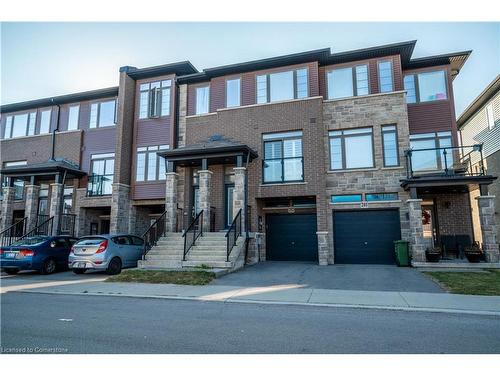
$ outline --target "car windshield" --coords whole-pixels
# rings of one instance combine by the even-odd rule
[[[22,239],[13,243],[12,246],[25,246],[29,245],[33,246],[34,245],[38,245],[44,242],[48,239],[48,237],[44,237],[39,236],[35,237],[30,237]]]
[[[106,240],[106,238],[100,237],[86,237],[88,238],[84,238],[78,241],[75,245],[99,245],[102,241]]]

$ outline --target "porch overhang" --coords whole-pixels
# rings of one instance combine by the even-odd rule
[[[80,178],[86,175],[85,171],[80,170],[78,166],[67,160],[62,159],[60,160],[50,160],[46,162],[40,163],[6,167],[0,170],[1,176],[16,178],[24,180],[30,180],[33,176],[42,179],[50,178],[56,175],[65,175],[66,178]]]
[[[426,176],[414,177],[402,180],[401,181],[401,186],[406,191],[415,189],[419,192],[468,192],[482,187],[480,186],[487,186],[497,179],[497,176],[487,175],[480,175],[472,176],[457,175],[453,176]]]
[[[159,156],[165,158],[167,162],[171,162],[176,166],[197,166],[202,164],[204,159],[209,164],[237,164],[238,157],[245,161],[248,160],[249,162],[258,157],[258,154],[247,145],[225,140],[217,140],[181,147],[176,149],[163,151],[158,153]]]

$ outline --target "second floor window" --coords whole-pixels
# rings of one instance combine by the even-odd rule
[[[92,128],[115,126],[116,122],[116,100],[111,100],[107,101],[96,103],[91,104],[90,123],[89,127]]]
[[[396,125],[383,125],[382,128],[383,153],[384,159],[384,166],[387,167],[399,166],[398,147],[397,130]]]
[[[158,151],[169,149],[169,145],[161,145],[159,146],[139,147],[137,150],[136,179],[137,182],[148,181],[165,180],[166,178],[165,160],[157,155]]]
[[[114,172],[114,165],[115,153],[109,153],[107,154],[95,154],[91,156],[91,175],[89,176],[88,193],[90,195],[112,195],[112,187]]]
[[[260,75],[256,76],[257,96],[256,100],[258,104],[271,102],[305,98],[308,97],[308,69],[305,68],[282,72]]]
[[[78,129],[79,113],[79,105],[74,105],[76,106],[71,106],[69,107],[68,116],[68,130],[74,130]]]
[[[197,87],[196,90],[196,114],[205,114],[209,113],[209,86],[205,86],[203,87]]]
[[[404,78],[404,87],[407,92],[406,99],[407,103],[413,103],[434,101],[447,99],[446,74],[443,70],[436,71],[407,75]]]
[[[374,167],[373,146],[373,132],[372,128],[359,128],[355,129],[351,129],[332,131],[329,132],[330,148],[330,166],[331,170],[353,169],[360,168],[369,168]]]
[[[36,112],[31,112],[23,114],[12,116],[7,116],[6,120],[4,136],[5,139],[33,135],[35,134]]]
[[[382,93],[389,92],[393,92],[393,76],[392,61],[382,61],[378,62],[379,84],[381,94]]]
[[[139,119],[162,117],[170,115],[171,90],[172,82],[171,80],[162,80],[164,81],[152,82],[139,85],[140,87]]]
[[[328,99],[337,99],[355,96],[368,95],[369,93],[368,65],[357,65],[359,66],[331,70],[327,74],[327,81]]]
[[[279,183],[299,181],[304,181],[303,172],[302,134],[302,131],[293,131],[295,132],[263,134],[264,147],[263,178],[263,183]]]
[[[241,96],[241,82],[240,78],[236,79],[227,80],[226,83],[226,106],[227,108],[240,106]]]

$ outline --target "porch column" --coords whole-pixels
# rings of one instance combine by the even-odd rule
[[[213,173],[207,169],[198,171],[199,179],[199,190],[200,210],[203,210],[203,229],[206,233],[210,231],[211,202],[210,198],[211,184],[211,178]]]
[[[234,179],[233,202],[233,218],[241,208],[241,213],[242,233],[245,233],[246,229],[245,204],[245,191],[246,183],[245,185],[247,171],[245,167],[234,167],[235,179]]]
[[[54,218],[52,224],[52,234],[57,236],[61,218],[62,210],[62,202],[63,188],[63,184],[57,182],[50,185],[51,189],[50,201],[49,216]]]
[[[318,257],[319,265],[328,265],[328,257],[329,253],[328,242],[328,232],[326,231],[319,231],[317,232],[316,232],[318,240]]]
[[[425,253],[426,247],[423,235],[422,216],[422,212],[421,205],[422,199],[408,199],[407,201],[409,212],[410,236],[410,240],[411,254],[412,262],[425,262],[426,258]]]
[[[478,207],[481,230],[483,242],[483,249],[485,256],[487,262],[500,262],[499,247],[496,236],[495,205],[495,196],[485,195],[487,196],[481,196],[475,197],[478,203]]]
[[[3,199],[1,203],[2,204],[1,208],[0,225],[0,232],[5,230],[12,225],[13,213],[14,202],[15,194],[15,188],[11,186],[7,186],[3,188]]]
[[[178,182],[179,174],[175,172],[166,172],[166,190],[165,203],[166,217],[165,221],[166,229],[165,227],[166,232],[175,232],[177,229],[177,198]]]
[[[25,217],[27,217],[27,230],[29,231],[35,228],[37,223],[38,207],[39,198],[40,186],[32,184],[26,186],[25,212]]]
[[[111,203],[110,226],[110,233],[129,233],[131,229],[129,226],[129,219],[131,203],[130,196],[130,186],[126,184],[116,182],[112,184],[112,198]]]

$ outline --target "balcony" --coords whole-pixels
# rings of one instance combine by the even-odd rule
[[[112,194],[112,188],[113,176],[98,175],[94,174],[88,177],[87,194],[88,197],[92,197],[110,195]]]

